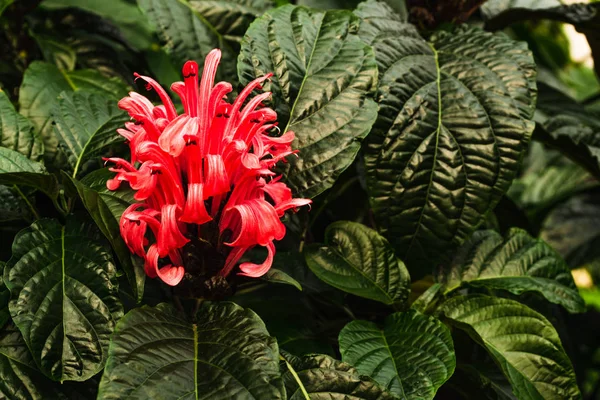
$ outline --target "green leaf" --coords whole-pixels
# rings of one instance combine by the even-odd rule
[[[115,24],[130,45],[140,50],[148,49],[152,44],[153,40],[151,28],[137,7],[126,0],[105,0],[101,1],[93,0],[44,0],[41,5],[42,7],[53,10],[75,7],[100,16],[110,21]]]
[[[56,65],[59,69],[67,71],[74,71],[77,57],[73,48],[62,38],[39,34],[36,34],[32,36],[36,41],[42,52],[45,60],[50,63]]]
[[[600,197],[594,193],[586,193],[571,198],[552,210],[544,221],[539,236],[563,256],[569,265],[574,268],[582,266],[600,257]]]
[[[204,303],[196,316],[197,323],[189,323],[169,305],[161,304],[154,308],[146,306],[131,311],[120,321],[111,342],[110,357],[100,384],[98,400],[116,399],[208,399],[212,400],[247,399],[264,399],[275,400],[285,398],[279,371],[277,342],[269,336],[264,324],[252,310],[242,308],[232,303]]]
[[[481,7],[481,12],[484,19],[489,20],[501,17],[506,18],[512,16],[511,21],[513,21],[523,13],[530,15],[535,12],[539,12],[545,9],[560,7],[562,4],[560,0],[487,0]],[[527,19],[526,15],[523,19]]]
[[[404,399],[433,399],[437,390],[453,373],[456,363],[452,338],[449,330],[436,318],[412,311],[395,313],[386,318],[383,329],[372,322],[355,320],[346,325],[339,334],[339,343],[343,361],[355,366],[360,373],[371,377],[383,387]]]
[[[493,365],[478,363],[471,363],[467,364],[458,364],[454,374],[448,385],[461,394],[463,399],[492,400],[516,400],[509,383],[500,370]]]
[[[299,150],[298,158],[290,158],[284,168],[286,182],[298,197],[313,197],[331,187],[340,174],[351,164],[360,148],[360,142],[368,133],[376,117],[377,107],[371,97],[376,85],[377,71],[372,49],[361,41],[356,34],[359,21],[350,11],[330,11],[322,12],[288,5],[268,12],[251,25],[244,38],[238,64],[238,75],[243,84],[271,72],[275,75],[270,81],[264,83],[265,90],[273,92],[273,105],[278,114],[278,120],[284,132],[289,130],[295,133],[293,148]]]
[[[260,278],[271,283],[275,283],[284,284],[292,286],[301,291],[302,291],[302,287],[300,283],[286,273],[280,270],[275,268],[271,268],[266,274]]]
[[[74,93],[64,92],[59,95],[58,102],[53,114],[55,120],[54,131],[59,141],[63,146],[73,172],[71,176],[76,177],[84,163],[90,160],[106,154],[109,149],[124,143],[123,138],[115,132],[129,120],[129,116],[120,109],[112,98],[93,93],[81,91]]]
[[[39,369],[52,380],[71,380],[84,381],[96,374],[102,369],[106,360],[109,338],[122,312],[122,307],[118,299],[115,268],[109,251],[90,226],[69,216],[65,227],[53,220],[40,220],[18,234],[13,243],[13,255],[7,264],[4,276],[5,284],[11,291],[10,312],[13,320],[21,331]]]
[[[272,3],[268,0],[218,0],[214,1],[202,0],[138,0],[138,4],[147,16],[151,23],[155,26],[164,48],[172,57],[177,64],[178,69],[188,60],[194,60],[202,67],[206,55],[214,48],[220,48],[222,52],[221,66],[217,72],[217,79],[230,82],[234,80],[238,43],[251,22],[258,16],[271,7]]]
[[[35,132],[32,123],[26,118],[16,112],[6,93],[0,90],[0,140],[1,146],[19,152],[28,158],[35,161],[39,160],[43,153],[43,143],[41,139]]]
[[[581,399],[574,372],[570,361],[565,353],[556,330],[545,317],[522,304],[513,300],[484,296],[459,296],[446,301],[441,311],[452,325],[467,332],[473,339],[485,348],[507,377],[517,398],[525,400],[562,399]]]
[[[412,270],[420,268],[422,272],[447,258],[448,252],[462,243],[482,222],[486,213],[493,209],[508,189],[526,149],[534,126],[530,120],[534,110],[536,94],[534,61],[525,43],[515,42],[503,34],[491,34],[474,27],[461,26],[452,32],[436,32],[429,43],[421,38],[415,27],[404,22],[382,3],[368,1],[359,5],[356,14],[363,18],[359,34],[364,40],[373,45],[379,69],[379,115],[369,139],[365,159],[368,189],[374,214],[384,236],[389,238],[398,255]]]
[[[312,355],[301,358],[294,358],[289,361],[310,398],[314,400],[320,399],[337,400],[390,400],[397,399],[394,395],[379,386],[368,377],[360,376],[358,371],[351,366],[325,355]],[[284,374],[284,379],[288,400],[305,400],[306,398],[292,373],[289,371]]]
[[[2,14],[4,10],[5,12],[5,9],[13,3],[14,3],[14,0],[0,0],[0,17]]]
[[[52,199],[56,199],[58,195],[58,184],[56,178],[48,173],[42,163],[32,161],[16,151],[0,147],[0,184],[29,186],[39,190],[45,193]]]
[[[143,297],[145,277],[145,273],[141,264],[131,253],[121,236],[119,224],[120,218],[125,209],[135,202],[133,196],[134,192],[125,185],[115,191],[107,190],[106,181],[113,178],[115,174],[106,169],[101,169],[88,174],[81,182],[71,178],[84,205],[98,227],[111,244],[126,275],[133,292],[134,299],[139,302]]]
[[[349,293],[391,305],[404,303],[409,295],[410,278],[406,269],[401,261],[397,259],[387,240],[381,236],[377,232],[358,223],[342,221],[329,225],[325,233],[325,246],[315,245],[307,246],[304,252],[308,266],[320,279],[332,286]]]
[[[4,262],[0,261],[0,329],[10,320],[10,316],[8,308],[10,297],[10,293],[6,287],[3,282],[3,275],[5,264]]]
[[[52,120],[51,116],[59,94],[64,91],[68,92],[81,90],[85,90],[107,95],[113,97],[115,102],[127,95],[129,88],[120,78],[106,78],[97,71],[89,70],[64,71],[49,63],[34,61],[25,72],[19,95],[20,112],[31,120],[36,130],[41,136],[44,142],[45,150],[45,158],[50,161],[55,159],[58,148],[58,138],[54,134],[51,124]]]
[[[514,227],[503,237],[495,231],[478,231],[459,249],[449,268],[438,274],[438,280],[447,285],[448,292],[458,288],[464,283],[476,287],[505,290],[517,295],[526,292],[536,292],[542,295],[550,302],[561,305],[571,312],[585,312],[585,305],[577,290],[569,268],[563,259],[549,246],[544,241],[532,238],[527,232]]]
[[[538,140],[553,148],[558,150],[591,173],[596,179],[600,180],[600,116],[586,109],[573,99],[554,89],[544,85],[540,87],[540,99],[536,116],[537,124],[534,137]]]

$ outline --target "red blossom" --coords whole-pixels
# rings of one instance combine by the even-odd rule
[[[274,240],[283,239],[286,230],[280,219],[285,212],[312,203],[307,199],[293,199],[291,191],[272,170],[277,162],[294,153],[290,146],[295,137],[292,131],[274,137],[269,133],[277,129],[275,111],[262,105],[271,96],[267,91],[249,99],[252,92],[272,75],[260,77],[246,86],[232,104],[226,100],[233,87],[227,82],[213,83],[222,53],[216,48],[206,57],[204,70],[199,83],[198,66],[194,61],[187,61],[183,68],[184,82],[176,82],[170,87],[181,99],[185,112],[179,115],[165,90],[151,78],[135,74],[136,78],[145,81],[148,88],[157,92],[163,104],[156,107],[145,97],[133,92],[119,102],[119,107],[128,112],[135,122],[130,122],[117,132],[128,140],[131,152],[131,161],[115,158],[106,159],[114,164],[115,177],[107,182],[109,190],[116,190],[124,180],[136,191],[135,199],[142,202],[131,206],[123,213],[120,223],[121,235],[131,251],[145,259],[145,272],[150,277],[158,277],[169,285],[178,285],[185,273],[180,252],[189,239],[190,232],[202,232],[202,229],[191,229],[191,225],[201,225],[211,222],[215,223],[221,235],[228,231],[226,245],[228,256],[219,275],[228,276],[246,251],[256,246],[264,246],[269,253],[263,264],[243,263],[239,266],[242,275],[256,277],[264,275],[271,267],[275,251]]]

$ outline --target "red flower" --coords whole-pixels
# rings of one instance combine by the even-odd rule
[[[131,251],[145,259],[145,273],[151,277],[158,277],[170,285],[177,285],[184,275],[180,250],[189,240],[189,232],[202,232],[202,229],[190,229],[190,225],[202,225],[214,220],[220,233],[228,232],[229,241],[224,243],[230,251],[220,274],[228,276],[245,252],[255,246],[265,246],[269,254],[262,264],[242,263],[239,267],[243,276],[259,277],[270,269],[275,251],[273,241],[283,239],[286,230],[280,219],[286,211],[312,203],[307,199],[294,199],[290,190],[272,170],[276,163],[293,153],[291,145],[295,135],[290,131],[278,137],[269,135],[276,128],[276,112],[261,105],[271,94],[266,92],[247,100],[253,90],[261,88],[261,83],[270,78],[270,74],[252,81],[231,104],[225,99],[233,87],[228,83],[214,81],[221,54],[216,48],[206,58],[202,80],[198,81],[198,64],[189,60],[183,67],[184,82],[174,82],[171,88],[181,99],[185,113],[179,115],[165,90],[154,79],[136,74],[136,79],[143,79],[149,88],[157,92],[163,104],[156,107],[145,97],[133,92],[119,102],[119,107],[127,111],[134,121],[117,131],[128,140],[131,152],[131,162],[116,158],[106,159],[116,165],[110,170],[117,173],[115,177],[107,182],[107,187],[115,191],[124,180],[136,191],[135,199],[143,202],[129,207],[122,215],[120,225],[122,237]]]

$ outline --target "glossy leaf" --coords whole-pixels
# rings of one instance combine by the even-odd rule
[[[13,243],[13,255],[5,268],[4,280],[11,293],[9,308],[13,320],[21,331],[39,369],[46,375],[55,380],[86,380],[100,371],[106,362],[109,338],[122,311],[122,307],[117,297],[116,271],[110,254],[94,230],[88,225],[69,216],[65,227],[53,220],[40,220],[18,234]]]
[[[304,252],[308,266],[323,281],[336,288],[352,294],[381,302],[385,304],[399,304],[405,302],[409,293],[410,278],[404,264],[398,260],[386,239],[381,236],[375,231],[358,223],[339,221],[329,226],[325,233],[325,246],[313,245],[307,247]]]
[[[278,359],[279,355],[276,341],[269,336],[264,324],[254,312],[231,303],[204,303],[196,316],[197,323],[189,323],[169,305],[161,304],[154,308],[146,306],[131,311],[119,322],[110,347],[110,357],[100,384],[98,400],[119,399],[208,399],[212,400],[247,399],[284,399],[283,386],[280,377]]]
[[[540,237],[560,253],[572,268],[576,268],[591,262],[600,257],[600,200],[598,195],[593,193],[587,193],[572,197],[552,210],[543,222]]]
[[[358,7],[356,14],[364,19],[358,34],[374,48],[379,69],[379,115],[369,139],[365,161],[372,208],[384,236],[389,238],[398,255],[412,270],[418,268],[424,273],[437,263],[446,259],[448,251],[461,244],[482,222],[486,213],[496,205],[509,187],[528,143],[534,126],[530,120],[533,116],[536,94],[534,61],[525,43],[514,42],[503,34],[491,34],[473,27],[463,26],[452,32],[439,32],[433,35],[430,42],[423,40],[415,28],[393,14],[390,8],[374,1],[367,1]]]
[[[433,399],[437,390],[453,373],[456,363],[452,338],[448,329],[436,318],[412,310],[391,315],[386,319],[382,330],[373,322],[355,320],[346,325],[339,334],[339,341],[342,360],[354,366],[361,374],[370,376],[383,387],[404,399]]]
[[[0,90],[0,142],[1,146],[18,152],[30,159],[36,161],[40,159],[43,153],[43,144],[41,138],[35,133],[33,125],[28,119],[17,113],[6,93]]]
[[[55,177],[47,172],[43,164],[36,162],[30,160],[23,155],[15,151],[0,147],[0,184],[13,185],[22,185],[32,187],[43,192],[53,199],[57,197],[58,193],[58,185]]]
[[[527,232],[513,227],[504,237],[494,231],[477,231],[458,251],[449,268],[439,273],[438,280],[446,284],[449,291],[459,288],[464,282],[470,286],[506,290],[514,294],[520,294],[526,292],[537,292],[553,303],[561,305],[571,312],[585,312],[585,305],[577,290],[569,268],[559,254],[542,240],[532,238]]]
[[[580,399],[581,397],[570,360],[565,353],[557,333],[552,325],[545,317],[522,304],[513,300],[483,296],[458,296],[446,302],[441,311],[452,325],[467,332],[473,339],[485,348],[504,373],[510,382],[515,396],[519,399]]]
[[[72,181],[84,205],[98,227],[111,244],[126,275],[133,292],[134,300],[141,301],[144,290],[145,274],[140,261],[133,256],[121,237],[119,225],[120,218],[125,209],[135,202],[133,196],[134,192],[125,185],[115,191],[107,190],[106,181],[113,178],[115,174],[105,169],[100,169],[89,174],[80,182],[74,179]]]
[[[298,378],[309,396],[313,400],[344,400],[348,399],[359,400],[392,400],[396,398],[393,394],[380,387],[368,377],[360,376],[358,371],[351,366],[325,355],[312,355],[301,358],[294,358],[289,361]],[[292,373],[289,371],[284,374],[284,379],[288,400],[305,400],[306,398]]]
[[[273,78],[262,86],[273,93],[273,105],[277,112],[282,132],[293,131],[296,137],[292,146],[299,151],[297,158],[291,156],[283,168],[286,182],[298,197],[313,197],[332,186],[337,178],[353,161],[360,147],[360,142],[368,133],[376,117],[377,107],[371,98],[377,79],[377,70],[372,49],[361,41],[356,34],[359,21],[351,12],[340,10],[321,12],[288,5],[268,12],[251,25],[244,38],[238,64],[238,75],[243,85],[258,77],[273,72]]]
[[[57,105],[53,113],[54,121],[54,132],[62,146],[72,170],[72,176],[75,177],[87,161],[106,155],[108,150],[124,143],[124,138],[117,134],[116,130],[121,127],[129,120],[129,116],[118,107],[114,99],[101,95],[83,91],[74,93],[64,92],[59,95]]]
[[[59,141],[54,135],[52,127],[52,112],[54,108],[59,94],[64,91],[70,92],[81,90],[86,90],[111,96],[116,101],[122,97],[126,96],[129,88],[123,81],[117,78],[106,78],[97,71],[89,70],[64,71],[49,63],[35,61],[30,64],[24,75],[19,95],[20,112],[31,120],[36,130],[41,136],[44,142],[46,160],[55,160]]]
[[[302,291],[302,287],[299,282],[286,273],[280,270],[275,268],[271,268],[266,274],[260,278],[271,283],[275,283],[284,284],[292,286],[301,291]]]

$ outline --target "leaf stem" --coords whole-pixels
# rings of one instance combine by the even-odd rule
[[[310,400],[310,397],[299,377],[296,372],[292,366],[284,357],[280,355],[280,360],[284,361],[289,371],[292,375],[297,383],[303,395],[306,400]]]

